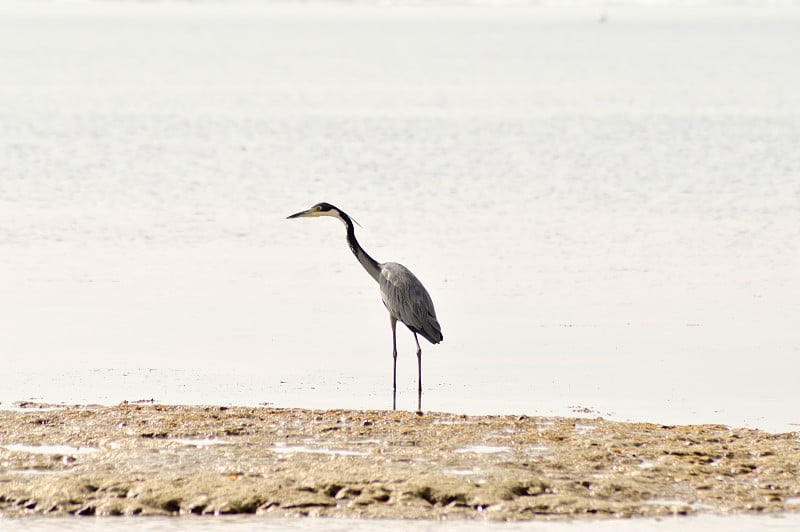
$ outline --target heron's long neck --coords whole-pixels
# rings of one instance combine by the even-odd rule
[[[355,237],[354,226],[350,218],[342,212],[342,219],[346,225],[347,237],[347,241],[351,250],[357,259],[364,268],[376,282],[379,280],[380,274],[380,266],[361,246]]]

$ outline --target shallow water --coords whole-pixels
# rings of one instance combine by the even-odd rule
[[[13,444],[1,445],[6,449],[13,452],[21,452],[39,454],[65,454],[76,455],[93,453],[98,451],[98,448],[86,447],[76,447],[65,445],[35,445]]]
[[[477,413],[567,414],[671,423],[713,422],[778,430],[798,430],[796,379],[800,358],[800,92],[800,9],[731,7],[379,7],[332,4],[89,2],[47,3],[3,2],[0,6],[0,253],[1,407],[18,400],[89,403],[147,399],[171,403],[260,404],[322,408],[387,408],[390,404],[390,328],[376,288],[349,254],[341,226],[331,220],[284,220],[285,216],[325,199],[349,211],[363,226],[356,234],[378,260],[400,260],[418,274],[434,297],[446,341],[423,348],[425,409]],[[412,335],[400,332],[399,407],[416,407],[416,368]]]
[[[592,531],[633,530],[651,532],[688,532],[714,530],[737,532],[796,530],[800,523],[800,513],[777,516],[703,516],[660,519],[633,519],[587,520],[560,522],[547,521],[506,523],[471,521],[449,521],[380,520],[381,530],[409,530],[414,532],[448,530],[463,532],[483,530],[555,532],[567,531],[574,532]],[[214,531],[221,530],[303,530],[348,531],[373,530],[376,523],[369,521],[341,519],[278,519],[245,517],[163,518],[158,517],[138,518],[120,518],[50,518],[8,519],[0,521],[9,530],[43,531],[60,530],[108,530],[113,532],[131,530],[156,530],[160,531],[179,530]]]

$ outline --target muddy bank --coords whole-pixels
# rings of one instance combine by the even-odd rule
[[[307,515],[353,517],[518,519],[615,516],[651,516],[672,514],[800,511],[800,433],[775,434],[711,425],[673,426],[580,419],[490,416],[374,411],[316,411],[291,409],[142,405],[125,404],[113,407],[75,407],[47,409],[33,405],[0,413],[0,515],[116,515],[252,513],[270,515]]]

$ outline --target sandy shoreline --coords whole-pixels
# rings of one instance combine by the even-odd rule
[[[420,416],[406,412],[284,409],[123,404],[114,407],[82,406],[49,409],[33,406],[0,412],[0,515],[151,515],[252,513],[277,516],[304,515],[367,518],[469,518],[503,520],[550,518],[655,516],[672,514],[800,511],[800,433],[773,434],[714,425],[667,426],[588,419],[482,416],[430,413]]]

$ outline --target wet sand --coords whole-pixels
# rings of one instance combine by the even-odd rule
[[[182,406],[135,404],[50,408],[27,403],[18,409],[0,411],[0,515],[153,515],[250,513],[279,516],[305,515],[360,518],[457,518],[504,520],[652,516],[679,514],[800,511],[800,433],[775,434],[715,425],[669,426],[584,419],[462,415],[430,412],[420,416],[409,412]]]

